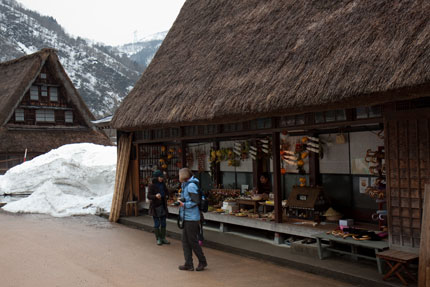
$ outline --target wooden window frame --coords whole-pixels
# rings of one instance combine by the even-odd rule
[[[42,97],[48,97],[48,86],[44,85],[42,85],[40,91],[41,98]]]
[[[51,102],[58,102],[58,88],[56,87],[49,87],[49,98]],[[55,94],[55,99],[53,99],[52,95]],[[52,92],[55,91],[55,93]]]
[[[36,123],[55,123],[55,112],[54,110],[44,109],[39,109],[35,111],[37,112],[36,113],[35,118]],[[48,113],[52,113],[53,117],[53,120],[47,118],[49,117]],[[42,116],[40,113],[42,113],[43,114],[43,119],[40,118]],[[39,120],[38,117],[38,115],[39,116]],[[39,113],[39,115],[37,114]],[[49,118],[51,118],[50,116]]]
[[[65,123],[73,123],[74,121],[73,112],[71,111],[65,111],[64,116]],[[71,120],[68,119],[72,118],[71,119]]]
[[[30,100],[33,101],[39,101],[39,87],[35,85],[32,85],[30,88]],[[35,93],[37,88],[37,94],[38,95],[34,94],[34,91]]]
[[[17,108],[15,111],[15,122],[25,122],[25,114],[24,109]],[[18,110],[20,112],[22,112],[22,116],[17,114]]]

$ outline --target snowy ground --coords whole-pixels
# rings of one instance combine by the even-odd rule
[[[10,169],[5,175],[0,177],[0,194],[32,194],[27,197],[7,204],[3,209],[10,212],[37,213],[42,213],[60,217],[75,215],[94,214],[101,211],[109,212],[113,193],[117,158],[116,147],[110,147],[86,143],[65,145]]]

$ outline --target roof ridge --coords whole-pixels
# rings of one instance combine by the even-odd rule
[[[15,64],[20,62],[25,61],[32,58],[38,57],[42,57],[50,55],[51,53],[55,53],[57,52],[56,49],[52,48],[44,48],[32,54],[25,55],[21,57],[0,63],[0,66],[7,66]]]

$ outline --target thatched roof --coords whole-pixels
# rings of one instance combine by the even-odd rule
[[[331,1],[309,0],[216,0],[187,0],[174,24],[148,68],[117,111],[113,120],[114,127],[124,129],[191,124],[216,123],[291,113],[297,113],[357,105],[368,105],[418,96],[411,93],[416,88],[427,89],[430,82],[430,1],[397,1],[335,0]]]
[[[29,152],[36,153],[45,153],[53,149],[66,144],[77,143],[85,143],[85,142],[104,145],[112,145],[112,144],[105,134],[90,129],[82,130],[8,130],[5,128],[0,128],[0,153],[20,153],[24,154],[25,149],[27,148]]]
[[[16,152],[23,153],[27,147],[29,152],[36,153],[43,153],[63,145],[72,143],[87,142],[106,145],[112,145],[109,139],[103,132],[96,131],[92,121],[94,117],[87,107],[64,70],[54,50],[52,49],[44,49],[39,52],[0,64],[0,153],[12,153]],[[46,64],[49,65],[49,69],[54,71],[53,75],[64,88],[67,94],[67,98],[73,105],[85,121],[86,126],[73,127],[59,126],[49,126],[49,127],[7,124],[9,119],[13,115],[16,108],[21,102],[24,96],[41,71],[42,67]]]
[[[63,68],[56,54],[55,50],[47,48],[33,54],[22,57],[11,61],[0,63],[0,126],[4,126],[13,114],[15,109],[19,104],[26,93],[39,74],[46,62],[55,71],[54,75],[63,85],[67,93],[67,97],[79,111],[88,126],[92,126],[91,120],[94,120],[94,117],[86,105]]]

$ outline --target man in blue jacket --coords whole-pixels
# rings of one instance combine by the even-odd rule
[[[184,270],[193,271],[194,269],[192,254],[193,250],[199,261],[196,271],[202,271],[207,266],[207,262],[201,247],[198,242],[200,229],[200,211],[199,207],[200,199],[198,186],[199,182],[188,168],[182,168],[179,172],[179,179],[182,184],[181,200],[179,201],[180,207],[179,215],[184,224],[182,235],[182,244],[184,253],[185,263],[186,264],[178,266],[180,270]]]

